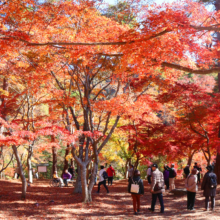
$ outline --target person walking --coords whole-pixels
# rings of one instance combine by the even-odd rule
[[[165,185],[166,185],[166,189],[169,190],[169,172],[167,166],[164,166],[164,172],[163,173]]]
[[[106,185],[105,172],[107,174],[104,168],[104,166],[101,166],[101,168],[99,172],[99,178],[98,189],[97,193],[99,193],[100,189],[100,186],[103,185],[104,185],[104,186],[107,191],[108,194],[109,192],[108,187]]]
[[[190,173],[190,170],[189,165],[186,165],[186,166],[183,171],[184,171],[185,178],[187,178]]]
[[[130,169],[128,169],[128,183],[132,177],[133,179],[134,167],[134,166],[130,164],[129,168],[130,166]]]
[[[151,172],[151,166],[149,166],[147,170],[147,176],[148,184],[151,184],[151,174],[152,170]]]
[[[110,185],[112,185],[113,179],[113,174],[115,177],[115,171],[111,165],[110,164],[108,170],[107,168],[108,180],[108,185],[112,184]]]
[[[196,193],[198,190],[197,182],[197,178],[198,170],[195,168],[194,168],[191,173],[190,176],[189,174],[185,181],[185,185],[187,190],[187,209],[190,210],[195,210],[194,208]]]
[[[130,179],[128,186],[128,192],[131,193],[132,198],[133,200],[133,204],[134,214],[137,215],[140,211],[140,196],[143,195],[144,195],[144,188],[143,181],[140,177],[140,172],[139,170],[135,170],[134,175],[132,179]],[[138,191],[134,192],[132,190],[132,185],[134,184],[139,186],[139,187]]]
[[[205,211],[208,211],[209,209],[209,198],[211,198],[211,208],[214,212],[215,204],[216,189],[217,185],[217,177],[215,173],[213,171],[213,167],[214,166],[210,165],[205,168],[208,170],[203,179],[202,186],[201,184],[201,189],[204,190],[203,194],[205,197]]]
[[[174,189],[175,189],[175,179],[177,172],[176,174],[176,169],[174,168],[174,164],[172,164],[170,169],[167,165],[167,169],[169,172],[169,184],[171,191]]]
[[[158,170],[158,166],[157,164],[153,164],[152,167],[152,180],[151,187],[152,199],[151,208],[147,209],[149,210],[153,212],[154,212],[157,198],[159,199],[160,204],[161,208],[160,212],[163,213],[164,213],[164,209],[163,194],[161,193],[165,192],[164,185],[164,178],[163,173]]]

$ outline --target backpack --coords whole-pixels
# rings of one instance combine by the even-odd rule
[[[104,171],[102,175],[102,177],[106,180],[108,177],[108,175],[106,171]]]
[[[209,183],[209,187],[212,188],[216,188],[217,186],[217,179],[215,175],[211,175],[210,178]]]
[[[138,182],[134,182],[133,178],[132,180],[133,184],[132,182],[130,191],[131,193],[135,193],[138,194],[139,192],[139,187],[140,189],[139,184],[139,182],[141,179],[138,180]]]

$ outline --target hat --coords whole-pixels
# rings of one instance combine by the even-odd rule
[[[213,170],[213,166],[209,165],[206,167],[207,170],[212,171]]]
[[[154,167],[158,168],[158,165],[157,164],[153,164],[152,167]]]
[[[194,175],[198,174],[199,171],[198,170],[194,168],[193,170],[192,168],[191,174]]]

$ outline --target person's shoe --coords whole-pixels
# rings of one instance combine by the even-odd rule
[[[95,192],[98,193],[99,193],[99,191]]]
[[[138,215],[138,213],[136,212],[134,212],[134,215]]]
[[[138,208],[137,210],[138,214],[140,211]]]
[[[150,208],[148,208],[149,211],[153,212],[155,211]]]
[[[164,211],[160,211],[160,213],[164,213]]]
[[[106,192],[109,193],[109,191]]]
[[[193,208],[189,209],[192,211],[195,211],[195,209]]]
[[[209,211],[209,209],[204,209],[204,211]]]

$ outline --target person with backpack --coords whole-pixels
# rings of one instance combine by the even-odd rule
[[[198,170],[195,168],[194,168],[191,173],[190,176],[189,174],[185,181],[185,185],[187,190],[187,209],[190,210],[194,210],[194,206],[195,202],[196,193],[198,190],[197,182],[197,178]]]
[[[163,194],[161,193],[165,192],[164,185],[164,178],[163,173],[159,171],[158,166],[157,164],[153,164],[152,167],[152,180],[151,187],[152,199],[151,208],[149,208],[147,209],[153,212],[154,212],[157,198],[159,199],[160,204],[161,208],[160,212],[163,213],[164,213],[164,209]]]
[[[175,178],[177,174],[176,169],[174,167],[174,163],[173,165],[172,163],[171,168],[167,166],[167,170],[169,171],[169,182],[170,190],[173,191],[171,190],[175,189]]]
[[[135,170],[133,178],[130,179],[128,186],[128,192],[131,193],[132,198],[133,200],[133,204],[134,214],[137,215],[140,211],[140,196],[143,195],[144,195],[144,188],[143,181],[140,177],[140,172],[139,170]]]
[[[110,164],[108,170],[107,168],[108,180],[108,185],[112,184],[110,185],[112,185],[113,179],[113,175],[115,175],[115,171],[111,165]]]
[[[205,175],[203,179],[202,186],[201,184],[201,189],[204,190],[203,194],[205,197],[205,210],[208,211],[209,209],[209,198],[211,198],[211,208],[214,212],[215,204],[216,189],[217,185],[217,177],[215,173],[213,171],[213,166],[210,165],[205,168],[209,171],[205,174]]]
[[[97,193],[99,193],[100,189],[100,186],[103,185],[104,185],[104,186],[107,191],[108,194],[109,192],[108,187],[106,185],[106,180],[108,177],[107,173],[104,168],[104,166],[101,166],[101,168],[99,172],[99,178],[98,189]]]

